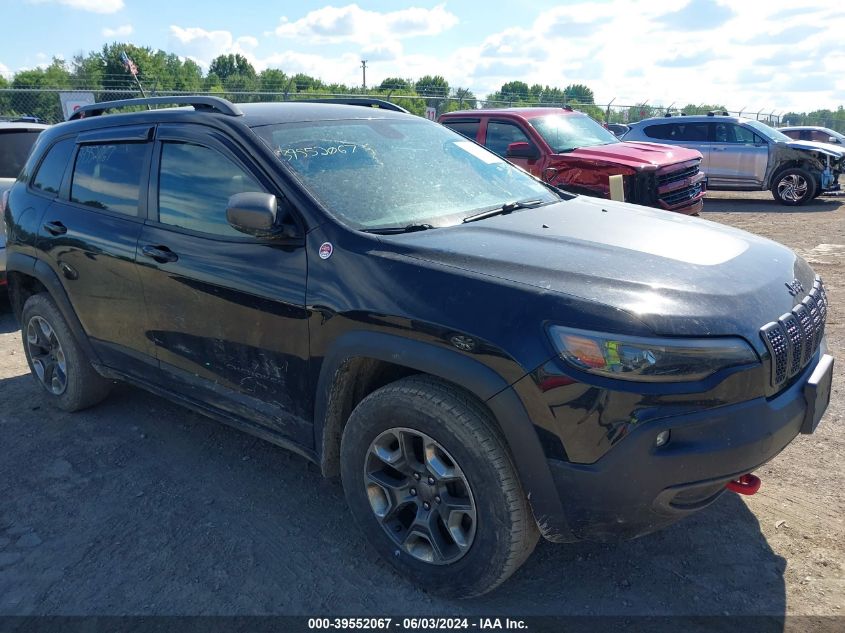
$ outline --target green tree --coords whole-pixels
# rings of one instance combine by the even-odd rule
[[[259,87],[262,92],[283,92],[287,85],[288,81],[288,77],[282,70],[269,68],[261,72],[259,76]]]
[[[418,94],[425,97],[447,97],[449,94],[449,84],[443,76],[437,75],[433,76],[429,75],[425,75],[416,82],[415,89]]]
[[[377,89],[380,91],[389,91],[391,90],[405,92],[410,92],[413,90],[413,86],[410,80],[395,77],[391,77],[383,80]]]
[[[19,72],[14,76],[11,87],[22,92],[12,93],[9,102],[9,108],[12,114],[37,116],[49,122],[58,122],[64,119],[56,89],[67,89],[71,87],[71,75],[64,60],[57,58],[53,58],[52,63],[45,68],[41,68]]]
[[[697,105],[693,104],[687,104],[679,111],[686,115],[706,114],[707,112],[714,111],[722,112],[726,110],[725,105],[717,105],[701,104]]]
[[[580,104],[593,104],[595,103],[593,91],[590,88],[583,84],[571,84],[564,88],[564,95],[566,96],[567,102],[574,102]]]
[[[219,56],[212,61],[209,67],[209,74],[215,74],[225,83],[227,79],[234,75],[245,76],[255,78],[257,75],[255,69],[245,57],[239,54],[228,54]]]

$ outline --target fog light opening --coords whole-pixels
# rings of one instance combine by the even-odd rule
[[[655,446],[659,448],[660,447],[664,446],[669,442],[671,434],[671,430],[665,430],[658,433],[655,439]]]

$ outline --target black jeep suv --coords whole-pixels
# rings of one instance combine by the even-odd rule
[[[499,585],[527,558],[540,534],[551,541],[635,537],[665,526],[709,504],[727,489],[752,492],[757,481],[748,473],[778,454],[799,432],[812,433],[829,401],[832,365],[823,336],[828,301],[821,281],[803,260],[781,245],[723,226],[654,209],[561,193],[445,127],[401,112],[352,105],[301,103],[235,105],[211,97],[163,98],[92,105],[42,134],[6,205],[9,287],[30,368],[52,403],[71,412],[100,402],[115,379],[128,381],[285,447],[319,464],[326,476],[340,475],[353,516],[384,559],[434,592],[477,595]],[[193,105],[105,115],[126,105],[157,105]]]

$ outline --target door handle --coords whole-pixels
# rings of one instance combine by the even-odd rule
[[[725,151],[728,149],[725,147],[721,147],[716,146],[711,148],[715,151]]]
[[[178,255],[165,246],[160,246],[146,245],[142,247],[142,254],[160,263],[168,263],[178,261]]]
[[[44,223],[43,227],[46,231],[55,236],[62,235],[67,233],[67,228],[59,221],[52,221]]]

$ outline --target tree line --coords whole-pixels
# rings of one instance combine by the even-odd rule
[[[424,115],[427,107],[436,108],[438,114],[455,110],[488,107],[560,106],[570,105],[600,121],[629,122],[664,114],[664,108],[644,104],[620,109],[604,109],[596,105],[593,91],[585,84],[571,84],[563,88],[514,80],[505,83],[496,91],[480,98],[467,88],[452,86],[442,75],[427,75],[417,79],[390,77],[367,89],[339,83],[329,83],[304,73],[288,74],[276,67],[259,71],[241,54],[221,55],[214,59],[206,72],[195,62],[161,50],[118,42],[102,46],[102,50],[76,55],[70,61],[54,58],[49,66],[18,72],[9,79],[0,76],[0,115],[33,115],[52,122],[63,118],[56,95],[42,90],[91,90],[98,101],[136,96],[138,91],[135,79],[124,67],[120,54],[125,52],[138,68],[138,78],[148,93],[165,94],[176,92],[220,94],[241,102],[291,99],[313,96],[364,94],[388,99],[419,115]],[[784,123],[825,125],[841,131],[845,129],[845,109],[841,106],[836,110],[819,110],[807,113],[789,113],[781,118]],[[678,110],[687,114],[726,109],[720,105],[689,104]]]
[[[489,106],[561,105],[565,103],[588,106],[594,104],[594,94],[587,86],[576,84],[561,88],[537,85],[531,86],[519,81],[507,82],[497,91],[481,100],[468,88],[453,86],[441,75],[427,75],[417,79],[390,77],[367,89],[339,83],[329,83],[304,73],[288,74],[276,67],[259,71],[241,54],[220,55],[212,61],[206,73],[195,61],[160,50],[118,42],[102,46],[102,50],[76,55],[70,61],[55,57],[48,66],[17,72],[10,78],[0,77],[0,115],[34,115],[49,121],[61,121],[62,114],[55,94],[38,90],[84,90],[94,92],[97,101],[134,96],[139,92],[136,80],[123,65],[121,55],[124,51],[137,68],[139,82],[149,94],[164,94],[176,92],[217,94],[231,97],[240,102],[296,98],[300,96],[365,94],[369,96],[388,98],[417,115],[424,115],[427,107],[434,107],[439,114],[460,109],[474,109],[480,105]]]

